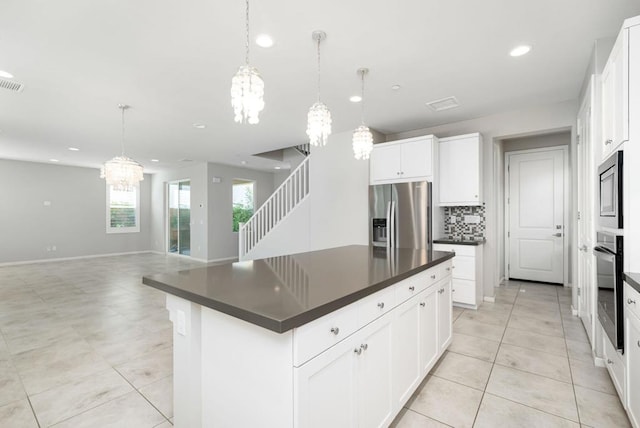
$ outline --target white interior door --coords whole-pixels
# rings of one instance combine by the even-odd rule
[[[593,318],[595,310],[595,297],[596,293],[594,276],[592,247],[595,227],[593,221],[593,213],[595,189],[595,171],[592,153],[592,133],[591,90],[589,90],[581,107],[578,117],[577,129],[578,133],[577,156],[577,186],[578,212],[577,235],[578,241],[577,264],[578,312],[591,342],[593,344],[593,333],[594,325]],[[592,78],[590,89],[594,87]]]
[[[555,283],[564,283],[564,242],[565,238],[564,217],[564,164],[565,150],[551,148],[531,151],[513,152],[507,154],[507,170],[508,180],[507,198],[509,219],[507,232],[509,249],[508,278]]]

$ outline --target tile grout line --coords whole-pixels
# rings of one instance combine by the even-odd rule
[[[571,378],[571,383],[574,396],[574,402],[576,407],[576,411],[578,419],[578,424],[582,425],[580,410],[577,399],[577,395],[573,375],[573,369],[571,363],[571,359],[569,355],[569,348],[567,344],[566,334],[565,330],[564,319],[562,316],[562,308],[560,307],[559,294],[558,297],[558,306],[561,312],[561,323],[563,331],[563,338],[565,345],[567,349],[567,362],[569,366],[569,374]]]
[[[148,398],[125,377],[117,368],[113,367],[114,370],[128,383],[129,383],[134,390],[135,391],[156,410],[159,414],[165,418],[167,422],[171,423],[172,426],[173,424],[168,420],[170,419],[152,403],[151,402]],[[147,386],[173,375],[173,369],[172,371],[172,375],[167,376],[156,381],[152,382],[144,386]]]

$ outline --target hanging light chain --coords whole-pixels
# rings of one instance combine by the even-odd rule
[[[245,59],[246,65],[249,65],[249,56],[250,42],[250,38],[249,7],[249,0],[246,0],[246,32],[246,55]]]

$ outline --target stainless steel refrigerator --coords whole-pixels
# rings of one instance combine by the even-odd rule
[[[382,247],[413,248],[420,248],[431,249],[432,198],[431,183],[426,181],[380,185],[369,186],[369,227],[370,241],[372,245]]]

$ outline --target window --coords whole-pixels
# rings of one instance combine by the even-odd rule
[[[254,212],[254,182],[245,180],[233,179],[233,231],[238,233],[239,227],[239,223],[245,223],[250,219]]]
[[[127,233],[140,231],[139,222],[139,185],[127,190],[114,189],[112,185],[107,185],[107,233]]]

